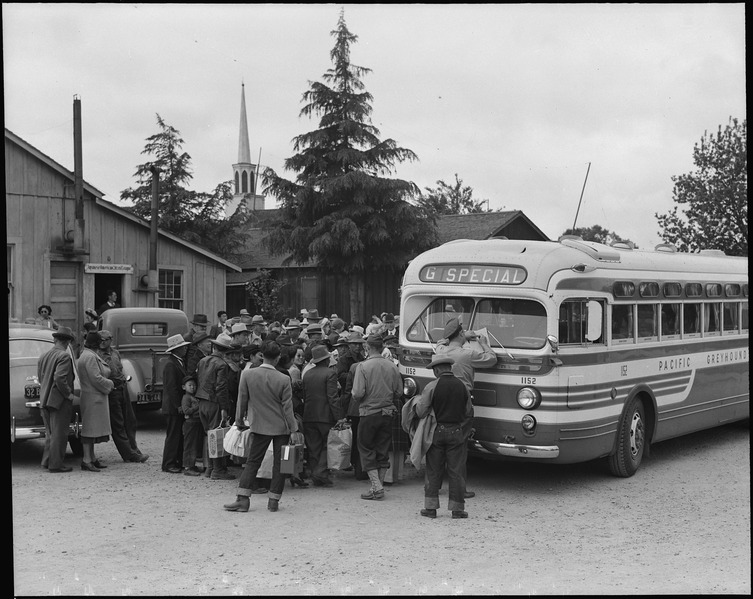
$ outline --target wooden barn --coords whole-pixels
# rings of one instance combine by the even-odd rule
[[[246,294],[245,287],[246,283],[259,275],[260,270],[270,270],[275,278],[285,283],[279,294],[280,303],[288,316],[297,315],[302,308],[317,308],[320,314],[329,316],[334,312],[347,321],[352,320],[349,310],[349,283],[347,277],[329,274],[321,275],[313,265],[283,267],[284,256],[271,256],[261,242],[266,234],[261,227],[262,222],[276,211],[268,210],[259,213],[259,227],[247,231],[246,258],[240,262],[242,273],[228,273],[228,313],[232,316],[238,314],[241,307],[253,312],[258,311]],[[521,211],[499,212],[441,216],[438,220],[439,244],[458,239],[482,239],[505,237],[510,239],[549,240],[546,235]],[[403,268],[395,271],[381,270],[365,273],[365,304],[362,319],[384,312],[399,313],[400,287],[402,283]]]
[[[165,231],[158,230],[154,236],[148,222],[103,199],[103,193],[6,128],[5,133],[5,168],[8,294],[8,317],[22,322],[27,318],[36,316],[38,305],[51,305],[53,319],[77,331],[82,329],[84,309],[96,308],[105,302],[107,290],[117,291],[120,305],[130,307],[168,307],[183,310],[190,317],[195,313],[205,313],[212,321],[218,309],[225,308],[227,273],[240,273],[240,268],[209,251]],[[149,268],[156,248],[156,268]]]

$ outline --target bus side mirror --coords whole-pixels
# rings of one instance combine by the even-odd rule
[[[601,303],[592,300],[587,302],[587,325],[586,340],[594,342],[600,338],[602,334],[602,325],[603,311]]]
[[[557,337],[553,335],[548,335],[547,338],[546,338],[553,352],[556,353],[558,352],[559,343]]]

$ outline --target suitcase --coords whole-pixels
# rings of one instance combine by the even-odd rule
[[[295,445],[283,445],[281,449],[281,455],[280,472],[283,474],[297,475],[303,471],[304,451],[304,444],[297,444]]]

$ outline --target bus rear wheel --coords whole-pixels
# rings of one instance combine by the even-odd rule
[[[624,413],[619,427],[616,452],[607,458],[610,471],[613,475],[624,478],[632,476],[639,468],[644,454],[646,441],[645,434],[645,421],[643,403],[635,396],[629,403]]]

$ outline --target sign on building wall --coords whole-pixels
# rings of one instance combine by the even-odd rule
[[[127,274],[132,275],[134,271],[133,265],[129,264],[92,263],[85,263],[84,268],[84,273],[115,274]]]

